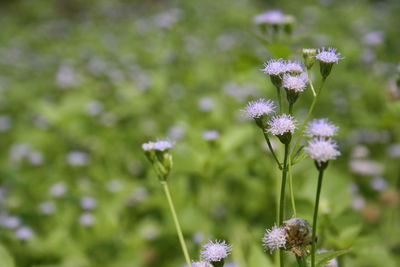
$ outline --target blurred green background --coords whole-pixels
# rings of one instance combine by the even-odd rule
[[[141,143],[158,138],[169,138],[176,141],[170,187],[192,258],[197,259],[201,245],[209,239],[224,239],[234,246],[229,262],[240,267],[273,266],[274,257],[262,251],[261,241],[265,228],[270,228],[275,221],[279,171],[265,148],[262,135],[252,122],[246,121],[241,111],[248,101],[260,97],[275,98],[275,91],[267,76],[260,71],[266,60],[282,56],[301,60],[301,47],[335,46],[345,59],[334,67],[315,111],[315,117],[327,117],[340,127],[339,140],[342,156],[329,165],[322,193],[319,245],[327,250],[352,248],[352,252],[339,258],[339,266],[371,267],[375,266],[394,267],[400,265],[400,219],[399,215],[400,159],[400,82],[396,84],[400,70],[400,1],[334,0],[306,1],[285,0],[277,1],[246,0],[158,1],[63,0],[49,1],[7,0],[0,4],[0,266],[122,266],[184,266],[184,260],[163,192],[141,149]],[[317,173],[311,160],[305,160],[292,169],[298,216],[311,220]],[[279,9],[296,18],[293,33],[278,42],[268,44],[253,21],[254,16],[271,9]],[[310,103],[311,95],[307,90],[296,105],[295,114],[302,119]],[[220,136],[214,143],[203,138],[206,130],[217,130]],[[314,67],[315,75],[318,79],[318,69]]]

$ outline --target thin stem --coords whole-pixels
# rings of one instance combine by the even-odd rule
[[[322,167],[319,171],[318,180],[317,190],[315,202],[314,213],[313,217],[312,234],[312,241],[311,260],[311,266],[314,267],[315,267],[315,263],[316,243],[316,237],[317,221],[319,205],[320,194],[322,185],[323,175],[324,170]]]
[[[308,79],[310,87],[312,91],[314,97],[316,97],[316,93],[311,79],[311,75],[310,70],[307,70]]]
[[[285,209],[285,192],[287,173],[287,166],[289,150],[289,144],[285,144],[284,160],[282,172],[281,190],[280,195],[279,214],[278,218],[279,226],[282,225],[284,217],[285,217],[284,213]],[[284,252],[282,249],[279,251],[280,261],[280,267],[284,267]]]
[[[282,166],[277,157],[275,153],[269,138],[267,133],[263,131],[264,136],[267,143],[268,147],[270,150],[272,155],[279,167],[279,169],[282,169]]]
[[[306,263],[305,265],[304,257],[300,257],[296,256],[296,260],[299,266],[300,267],[307,267]]]
[[[176,229],[183,253],[188,266],[188,267],[192,267],[190,258],[182,232],[176,213],[172,200],[167,182],[165,181],[160,182],[163,186],[164,191],[169,205],[176,228]]]
[[[289,103],[289,114],[292,115],[293,113],[293,103]]]
[[[276,87],[277,91],[278,102],[279,108],[279,113],[282,113],[282,102],[281,95],[281,91],[279,87]]]
[[[294,195],[293,186],[292,178],[291,163],[291,157],[288,157],[288,166],[289,184],[290,190],[291,200],[293,215],[295,218],[297,213],[296,211],[296,208]]]
[[[306,117],[302,124],[299,127],[298,133],[301,134],[302,134],[306,124],[307,124],[310,119],[316,104],[318,100],[325,83],[326,79],[323,78],[322,81],[321,85],[316,95],[314,96],[311,104]],[[302,135],[300,135],[297,139],[296,142],[293,147],[292,152],[292,153],[296,151],[297,147],[298,147],[302,140]]]

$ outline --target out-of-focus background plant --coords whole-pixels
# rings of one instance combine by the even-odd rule
[[[248,101],[258,97],[275,97],[275,91],[267,76],[259,70],[268,58],[298,56],[303,47],[335,46],[344,56],[325,88],[314,115],[327,116],[340,127],[338,140],[343,155],[331,165],[325,177],[320,206],[321,245],[328,250],[352,247],[351,252],[339,258],[339,266],[371,267],[376,266],[394,267],[400,265],[400,219],[399,215],[400,159],[400,80],[399,1],[336,1],[332,0],[306,1],[207,0],[199,1],[136,1],[80,0],[36,1],[0,1],[0,210],[0,266],[184,266],[184,261],[165,200],[157,179],[141,150],[141,143],[157,137],[175,139],[176,145],[172,151],[174,164],[169,183],[191,255],[197,258],[200,246],[209,239],[227,239],[233,246],[230,262],[236,266],[272,266],[272,256],[262,251],[261,238],[265,228],[274,224],[279,179],[277,171],[258,130],[244,118],[240,111]],[[316,181],[314,169],[311,161],[293,166],[293,179],[299,217],[311,220]],[[293,34],[267,44],[253,20],[254,16],[269,9],[279,9],[295,18]],[[300,100],[305,108],[312,101],[308,91]]]

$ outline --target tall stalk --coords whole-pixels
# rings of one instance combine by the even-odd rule
[[[285,148],[283,166],[282,173],[281,190],[280,194],[279,213],[278,220],[279,226],[282,225],[284,217],[285,217],[284,212],[285,214],[285,192],[287,176],[287,171],[288,167],[287,164],[288,160],[289,148],[290,144],[288,142],[286,145],[285,143]],[[284,267],[284,252],[282,249],[279,251],[280,259],[280,267]]]
[[[315,263],[316,243],[316,236],[317,222],[319,205],[320,195],[322,184],[324,169],[325,168],[319,168],[318,182],[316,195],[314,211],[313,219],[312,232],[312,241],[311,260],[311,267],[315,267]]]
[[[175,209],[170,193],[167,181],[161,181],[169,206],[174,222],[178,236],[181,246],[185,259],[187,263],[188,267],[192,267],[190,257],[188,251],[182,232],[176,213]]]

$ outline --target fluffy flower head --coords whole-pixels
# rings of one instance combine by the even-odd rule
[[[209,262],[218,262],[225,258],[230,254],[232,247],[229,245],[224,241],[220,241],[216,240],[215,242],[211,241],[210,241],[206,244],[203,246],[203,250],[201,252],[201,258]]]
[[[285,114],[281,114],[283,115],[276,116],[271,119],[268,123],[270,127],[268,130],[271,134],[276,135],[282,135],[289,132],[293,133],[296,128],[296,122],[292,116]]]
[[[286,62],[282,59],[274,60],[276,59],[272,59],[265,63],[264,65],[264,69],[262,69],[263,72],[270,75],[280,75],[286,72],[287,70]]]
[[[255,24],[282,24],[285,20],[285,15],[279,10],[271,10],[267,11],[254,17],[254,20],[253,20]]]
[[[321,48],[323,49],[318,49],[317,56],[316,54],[316,59],[322,62],[327,63],[338,63],[338,62],[341,58],[341,54],[336,52],[337,49],[335,48],[327,48],[329,49]]]
[[[270,100],[266,100],[262,98],[261,99],[254,101],[250,101],[246,107],[243,111],[244,111],[248,118],[259,118],[263,115],[268,115],[274,112],[275,108],[275,106],[274,102]]]
[[[275,224],[272,229],[267,229],[264,236],[262,240],[265,250],[269,250],[272,253],[273,250],[276,250],[280,248],[284,248],[286,244],[287,239],[287,235],[285,229],[283,228],[277,227]]]
[[[324,118],[322,119],[315,119],[308,123],[307,127],[306,128],[306,135],[312,137],[330,137],[335,136],[339,128],[335,125],[331,123],[328,119]]]
[[[289,60],[286,63],[286,70],[287,72],[296,73],[303,73],[303,67],[301,63],[297,61],[293,61]]]
[[[305,90],[307,85],[307,75],[300,74],[300,75],[293,76],[289,74],[285,74],[283,77],[282,84],[283,87],[289,90],[291,90],[297,92],[301,92]]]
[[[340,153],[337,148],[337,143],[330,139],[326,140],[325,140],[321,138],[317,138],[312,140],[307,143],[309,144],[305,147],[305,151],[309,154],[310,157],[318,162],[326,162],[330,160],[336,159],[336,157],[340,155]]]
[[[196,261],[192,262],[192,267],[213,267],[209,262],[203,261]]]
[[[155,150],[160,151],[164,151],[172,148],[174,144],[173,142],[166,140],[159,140],[155,142],[148,141],[150,142],[144,143],[142,145],[142,149],[145,151]]]

